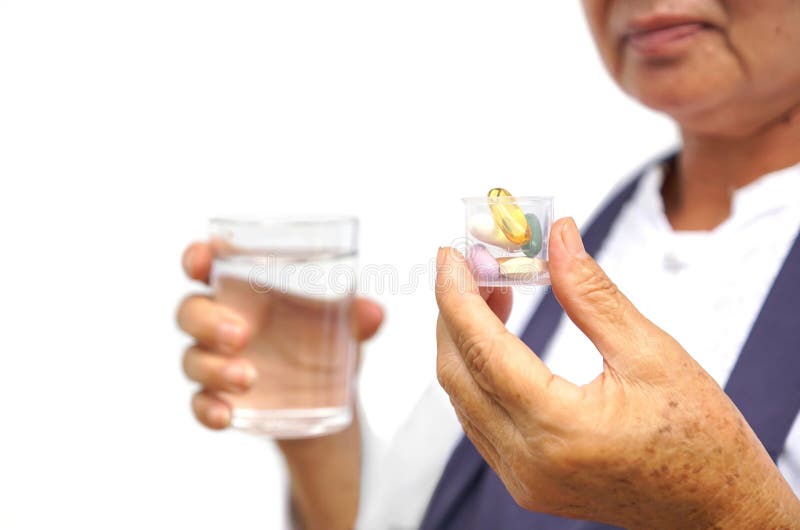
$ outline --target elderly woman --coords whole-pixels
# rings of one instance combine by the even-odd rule
[[[512,306],[509,292],[477,290],[461,255],[447,248],[438,254],[438,379],[451,401],[445,404],[434,391],[427,394],[385,459],[377,479],[357,422],[343,432],[316,439],[280,443],[291,477],[292,502],[298,522],[305,528],[541,529],[658,528],[800,528],[800,379],[800,238],[800,0],[584,0],[584,7],[595,39],[608,70],[621,88],[649,107],[669,114],[679,125],[683,140],[679,153],[655,162],[611,199],[581,237],[572,219],[559,220],[549,239],[553,293],[543,297],[517,339],[503,324]],[[247,342],[247,326],[230,326],[237,316],[210,300],[194,297],[179,308],[180,325],[203,345],[185,354],[186,372],[204,387],[192,400],[197,418],[212,429],[226,427],[231,410],[214,392],[246,389],[250,380],[247,362],[232,355]],[[190,246],[184,262],[191,278],[206,279],[211,259],[207,245]],[[359,335],[364,340],[374,333],[383,318],[376,305],[361,299],[358,307]]]

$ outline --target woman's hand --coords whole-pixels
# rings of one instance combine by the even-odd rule
[[[257,374],[254,365],[240,354],[251,339],[254,330],[250,329],[247,318],[208,296],[194,295],[185,299],[178,308],[177,319],[180,327],[197,341],[184,353],[183,364],[186,375],[202,387],[192,398],[193,412],[200,423],[212,429],[223,429],[229,425],[231,418],[231,406],[221,395],[246,393],[259,375],[268,378],[277,374]],[[359,425],[355,413],[353,423],[344,430],[324,437],[279,441],[277,445],[284,456],[291,479],[292,511],[302,528],[332,530],[352,528],[356,516],[360,491],[360,472],[361,450]],[[183,265],[188,277],[208,283],[212,259],[212,249],[206,242],[190,245],[184,254]],[[383,319],[382,309],[370,300],[360,299],[355,302],[355,332],[359,341],[364,341],[375,334]]]
[[[439,250],[436,294],[440,312],[437,328],[439,381],[447,391],[468,437],[501,479],[515,500],[525,509],[637,528],[800,528],[800,504],[737,408],[708,374],[692,358],[673,338],[646,319],[616,287],[585,251],[575,223],[568,218],[554,224],[550,240],[550,270],[554,292],[569,317],[594,344],[604,359],[604,372],[588,385],[577,386],[553,374],[523,342],[509,332],[481,297],[461,255],[452,249]]]
[[[252,331],[246,318],[230,308],[205,295],[192,295],[183,300],[177,311],[178,326],[197,342],[186,350],[183,357],[183,368],[188,378],[200,384],[202,389],[193,396],[192,409],[198,421],[210,429],[223,429],[229,425],[231,417],[231,406],[220,394],[240,394],[248,391],[258,376],[255,367],[247,358],[238,355],[249,342]],[[192,279],[208,283],[213,255],[210,245],[206,243],[195,243],[187,248],[182,259],[185,272]],[[383,319],[382,309],[374,302],[360,298],[355,304],[356,335],[359,341],[367,340],[376,333]]]

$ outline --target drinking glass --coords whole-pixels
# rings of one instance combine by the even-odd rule
[[[232,427],[278,439],[313,437],[343,429],[352,422],[352,390],[357,352],[353,314],[356,286],[358,219],[351,217],[306,217],[215,219],[211,221],[211,242],[214,255],[211,278],[216,301],[238,312],[249,324],[250,339],[242,353],[256,367],[258,378],[247,393],[223,395],[233,406]]]

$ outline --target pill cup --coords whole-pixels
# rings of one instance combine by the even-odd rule
[[[480,286],[545,286],[550,284],[548,253],[548,245],[551,227],[553,223],[553,197],[475,197],[462,199],[465,206],[466,258],[471,271]]]
[[[276,439],[302,438],[318,436],[344,429],[352,420],[352,387],[356,362],[357,344],[354,334],[354,305],[356,289],[357,219],[349,217],[310,217],[301,218],[215,219],[211,221],[211,243],[213,251],[212,280],[215,301],[233,310],[247,322],[249,340],[241,351],[235,353],[251,361],[258,375],[249,390],[243,393],[230,392],[222,396],[233,406],[232,427]]]

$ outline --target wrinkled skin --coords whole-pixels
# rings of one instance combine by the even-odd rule
[[[742,136],[753,132],[776,120],[784,119],[788,110],[800,106],[800,24],[800,0],[583,0],[585,13],[602,59],[612,77],[623,90],[650,108],[667,113],[686,131],[711,135]],[[671,17],[678,20],[696,21],[706,26],[703,32],[681,45],[643,55],[626,44],[626,35],[638,24]]]
[[[436,294],[441,313],[437,325],[439,381],[449,395],[468,437],[504,483],[517,503],[526,509],[575,518],[605,522],[629,528],[795,528],[800,522],[800,504],[743,417],[719,386],[672,337],[641,315],[585,251],[573,220],[557,221],[550,237],[550,268],[554,293],[573,322],[590,338],[604,359],[604,372],[588,385],[577,386],[551,373],[524,343],[509,332],[485,302],[459,253],[448,248],[440,251]]]

